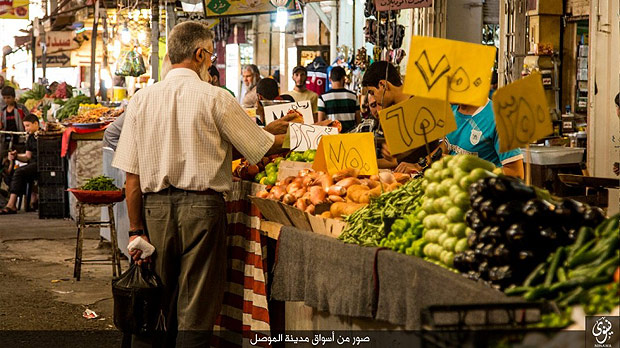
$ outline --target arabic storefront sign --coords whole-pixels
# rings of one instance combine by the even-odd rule
[[[0,0],[0,19],[29,19],[28,13],[29,9],[29,0]]]
[[[276,12],[276,7],[268,0],[203,0],[206,8],[205,11],[207,17],[231,16],[238,15],[243,15]],[[289,0],[285,7],[290,10],[295,10],[295,0]]]
[[[431,7],[433,0],[375,0],[375,4],[378,11],[398,10],[403,9],[414,8]]]
[[[51,31],[45,33],[45,40],[47,49],[46,53],[48,54],[57,52],[74,50],[80,47],[79,43],[73,39],[76,33],[72,31]],[[41,39],[40,35],[37,39],[36,54],[40,55],[42,54]]]

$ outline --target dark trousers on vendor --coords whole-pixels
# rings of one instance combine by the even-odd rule
[[[37,168],[37,164],[38,163],[34,162],[18,168],[14,172],[10,181],[9,192],[12,194],[16,194],[18,197],[26,193],[26,188],[27,184],[33,182],[37,178],[38,172]]]
[[[155,270],[161,279],[164,289],[163,309],[166,316],[167,331],[165,343],[167,347],[180,347],[209,347],[213,326],[220,311],[223,300],[227,264],[226,253],[226,207],[222,195],[215,193],[198,193],[172,189],[166,189],[160,192],[145,195],[144,204],[144,213],[149,239],[156,250],[153,259]],[[141,347],[160,346],[163,342],[150,342],[150,338],[133,336],[132,347]]]

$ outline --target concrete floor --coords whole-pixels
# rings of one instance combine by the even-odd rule
[[[109,330],[109,334],[115,334],[113,319],[113,303],[111,290],[112,272],[112,265],[83,264],[81,280],[75,281],[73,274],[76,228],[74,221],[70,220],[39,219],[37,213],[21,213],[14,215],[0,216],[0,288],[0,330],[62,330],[70,332]],[[83,259],[109,259],[111,254],[109,243],[100,241],[98,229],[92,228],[85,233]],[[96,319],[86,319],[81,316],[85,309],[92,309],[100,316]],[[128,260],[122,260],[122,270],[128,269]]]

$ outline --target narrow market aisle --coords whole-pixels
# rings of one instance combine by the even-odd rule
[[[73,279],[76,225],[73,220],[40,220],[36,213],[21,213],[16,215],[0,216],[0,304],[0,330],[61,330],[65,332],[107,331],[111,334],[116,330],[113,325],[113,303],[111,289],[112,274],[111,265],[82,264],[82,280],[78,282]],[[84,241],[84,259],[106,259],[110,257],[109,243],[101,243],[98,229],[89,229],[86,233]],[[88,319],[81,317],[86,308],[92,310],[99,316],[95,319]],[[123,271],[128,268],[127,260],[122,260]]]

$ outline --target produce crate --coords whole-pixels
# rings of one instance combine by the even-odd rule
[[[64,185],[39,185],[39,201],[42,203],[65,203],[68,201],[67,197],[67,193]]]
[[[68,206],[68,202],[59,202],[51,203],[39,201],[39,218],[42,219],[51,218],[55,218],[60,219],[68,217],[69,213]]]
[[[39,171],[62,171],[66,170],[66,165],[65,160],[61,156],[62,137],[56,136],[51,137],[39,136],[37,139],[37,145],[38,157],[37,162]]]
[[[62,188],[66,188],[67,174],[65,171],[53,171],[45,170],[43,171],[39,170],[39,177],[38,182],[40,186],[60,185],[64,187]]]

